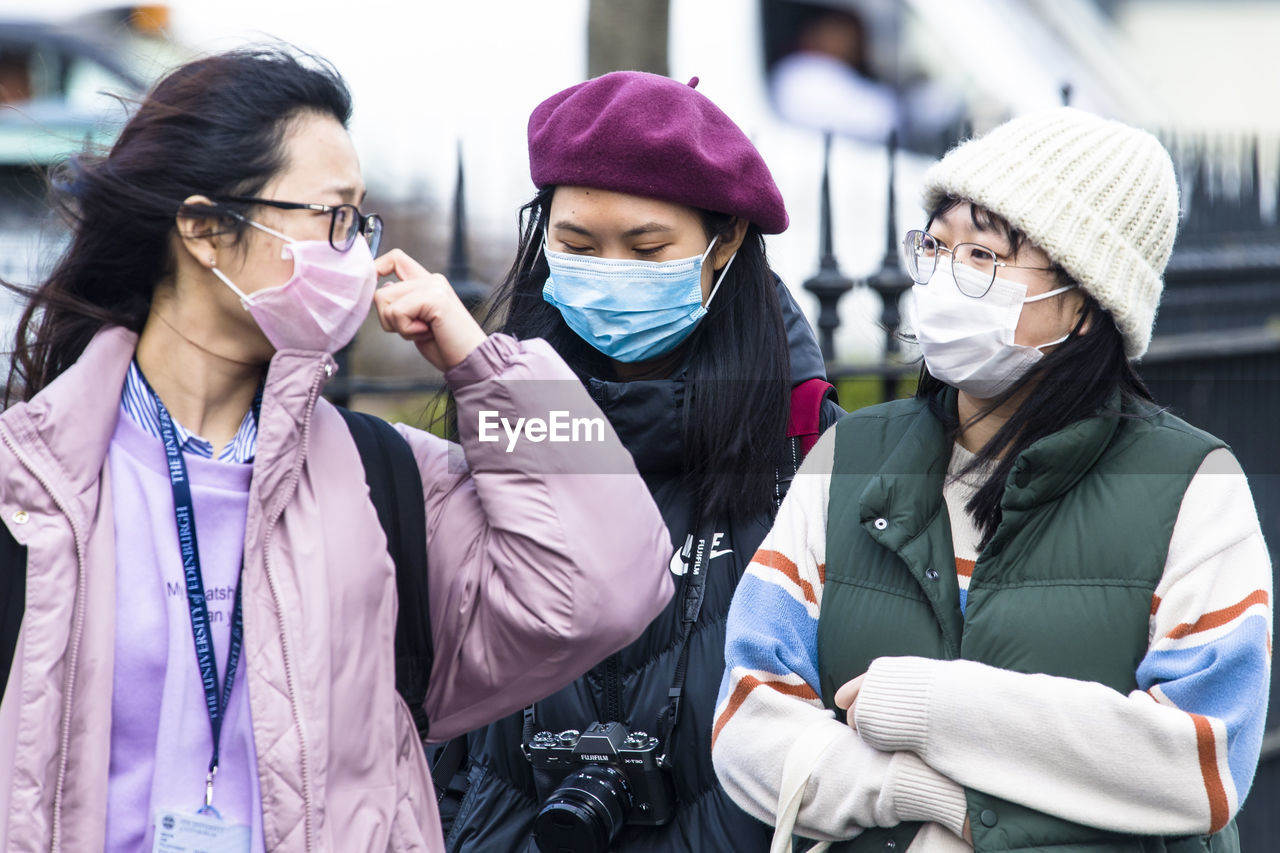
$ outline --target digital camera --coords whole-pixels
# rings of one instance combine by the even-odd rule
[[[555,734],[546,730],[535,735],[524,747],[533,767],[558,781],[558,785],[545,801],[534,822],[533,836],[542,853],[605,853],[626,823],[661,826],[672,819],[674,796],[666,758],[660,755],[660,740],[641,731],[629,732],[620,722],[592,723],[582,732],[572,729]]]

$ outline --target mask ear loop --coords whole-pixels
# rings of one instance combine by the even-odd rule
[[[1024,304],[1040,301],[1074,289],[1079,286],[1073,284],[1057,288],[1034,297],[1027,298],[1023,300]],[[1046,347],[1055,346],[1064,342],[1072,335],[1073,330],[1056,340],[1032,347],[1037,350],[1042,350]]]
[[[737,253],[735,252],[726,263],[722,269],[721,273],[716,282],[704,305],[704,309],[709,309],[711,302],[724,280],[735,258]]]
[[[280,239],[287,245],[297,242],[294,238],[289,237],[281,232],[257,222],[233,211],[228,211],[229,215],[248,225]],[[288,257],[282,248],[282,258]]]
[[[709,309],[711,302],[719,288],[736,254],[736,251],[726,264],[703,305],[704,310]],[[707,258],[718,241],[720,235],[715,235],[710,242],[700,259],[700,265],[705,263]]]
[[[1023,299],[1023,304],[1026,304],[1040,301],[1060,294],[1076,288],[1078,285],[1072,284],[1057,288],[1037,296]]]
[[[251,226],[257,228],[262,231],[278,238],[289,244],[296,242],[295,240],[280,232],[267,226],[261,224],[253,220],[246,218],[244,221]]]
[[[1035,346],[1034,349],[1038,350],[1042,350],[1047,347],[1059,345],[1069,339],[1072,333],[1068,332],[1067,334],[1056,340]]]
[[[228,276],[215,266],[210,269],[216,277],[217,277],[235,293],[239,296],[243,309],[248,310],[251,301],[249,296],[239,289],[231,280]]]
[[[233,211],[228,211],[233,217],[245,223],[285,242],[286,246],[297,241],[280,232]],[[211,266],[211,271],[240,298],[244,309],[248,311],[251,301],[250,297],[234,284],[227,275],[215,266]],[[282,248],[282,258],[287,257]]]
[[[700,263],[705,263],[707,258],[717,242],[718,242],[718,235],[715,235],[712,239],[700,259]]]
[[[211,272],[240,297],[244,310],[248,310],[251,300],[250,296],[246,294],[232,282],[228,276],[215,266],[211,266]],[[280,232],[242,216],[235,216],[247,224],[284,241],[288,245],[297,241]],[[288,257],[284,253],[282,249],[282,257]]]

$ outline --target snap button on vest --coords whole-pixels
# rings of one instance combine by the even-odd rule
[[[894,850],[896,847],[896,841],[893,839],[888,839],[885,843],[885,848],[888,850]]]
[[[984,809],[980,814],[979,818],[981,823],[987,827],[994,827],[998,821],[998,817],[995,811],[988,809]]]
[[[939,577],[939,573],[934,569],[930,568],[931,569],[926,570],[925,574],[928,579],[932,581],[936,581]]]
[[[13,522],[20,525],[25,524],[29,521],[29,514],[24,510],[17,510],[11,517]]]
[[[882,517],[877,519],[873,522],[873,526],[878,530],[882,531],[886,529],[888,525],[888,521]]]

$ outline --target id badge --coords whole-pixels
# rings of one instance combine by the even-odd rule
[[[250,850],[250,827],[228,823],[212,815],[188,813],[159,809],[155,812],[153,853],[245,853]]]

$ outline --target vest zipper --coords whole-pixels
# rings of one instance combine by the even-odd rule
[[[309,759],[296,690],[288,631],[284,629],[285,611],[276,585],[270,557],[270,541],[276,522],[284,510],[283,500],[280,506],[273,508],[270,521],[264,532],[263,543],[264,571],[282,629],[280,633],[281,649],[293,721],[298,732],[300,769],[303,801],[305,850],[310,851],[314,849],[314,828],[313,824],[311,778],[309,767]],[[328,365],[322,365],[318,369],[308,394],[300,446],[308,447],[309,432],[314,408],[323,376],[328,375]],[[298,465],[292,472],[282,492],[290,495],[300,476],[302,466]]]
[[[66,505],[49,483],[35,468],[10,435],[9,429],[0,430],[0,438],[50,495],[55,504],[67,519],[72,531],[76,552],[77,568],[76,599],[64,687],[61,727],[59,738],[59,753],[54,795],[50,850],[54,853],[61,850],[61,812],[69,754],[70,724],[76,672],[85,618],[86,578],[82,535]]]
[[[604,681],[606,718],[604,722],[623,722],[622,715],[621,686],[619,669],[620,665],[618,653],[614,653],[607,658],[604,665]]]

